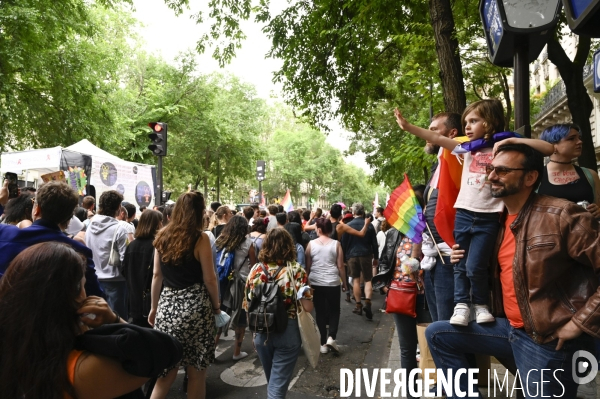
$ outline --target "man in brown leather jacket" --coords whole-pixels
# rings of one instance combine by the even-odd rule
[[[434,323],[425,332],[437,368],[455,371],[469,366],[463,353],[472,352],[492,355],[498,358],[514,357],[526,397],[552,397],[575,398],[578,382],[584,383],[575,366],[582,350],[594,353],[593,337],[600,338],[600,291],[597,286],[600,273],[600,238],[597,221],[584,208],[565,200],[539,195],[535,191],[541,179],[543,167],[542,154],[522,143],[523,139],[509,139],[502,142],[487,173],[493,198],[502,198],[505,206],[495,252],[492,262],[493,278],[492,301],[497,321],[487,324],[469,323],[467,327],[455,326],[443,321]],[[465,252],[454,246],[451,260],[456,263]],[[460,380],[460,387],[464,392],[468,387],[467,378],[464,374]]]

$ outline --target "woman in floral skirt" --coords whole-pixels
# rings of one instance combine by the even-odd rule
[[[206,368],[214,360],[215,344],[214,338],[215,322],[214,315],[220,313],[216,275],[213,266],[212,251],[208,237],[203,231],[204,198],[200,192],[189,192],[182,195],[175,204],[170,223],[158,233],[154,243],[156,249],[151,293],[152,306],[148,319],[149,324],[155,328],[177,338],[183,346],[183,356],[180,365],[187,368],[188,380],[187,392],[188,398],[203,399],[206,394]],[[164,372],[158,380],[151,397],[153,399],[165,398],[177,375],[178,366]]]

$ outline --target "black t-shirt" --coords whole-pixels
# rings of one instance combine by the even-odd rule
[[[218,225],[213,228],[212,232],[216,240],[218,238],[222,231],[225,226],[225,224],[221,224],[223,225]]]
[[[594,194],[593,189],[582,169],[578,166],[574,165],[576,171],[580,178],[572,183],[557,185],[550,182],[547,167],[544,168],[541,182],[537,193],[567,200],[576,203],[586,200],[589,204],[594,203]]]

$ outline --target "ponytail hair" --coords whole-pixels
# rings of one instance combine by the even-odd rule
[[[317,220],[316,218],[316,224],[317,228],[321,230],[324,235],[330,235],[332,231],[332,224],[330,220],[322,218],[318,218]]]

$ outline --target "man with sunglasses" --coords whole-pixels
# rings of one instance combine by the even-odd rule
[[[600,291],[597,286],[600,273],[600,240],[597,221],[583,208],[566,200],[540,195],[535,192],[542,177],[543,167],[543,155],[527,145],[519,143],[510,143],[499,146],[491,165],[486,168],[492,197],[503,199],[505,209],[494,255],[491,263],[492,289],[492,309],[497,321],[487,324],[470,323],[465,327],[452,325],[443,321],[433,323],[425,332],[436,365],[444,369],[451,369],[453,378],[459,369],[469,368],[464,353],[473,352],[492,355],[498,358],[514,358],[525,395],[529,397],[552,397],[575,398],[577,390],[575,379],[577,352],[583,350],[594,353],[593,337],[600,337]],[[459,387],[453,386],[455,396],[458,388],[465,392],[469,389],[467,376],[463,373]],[[455,263],[465,254],[455,244],[450,260]]]

